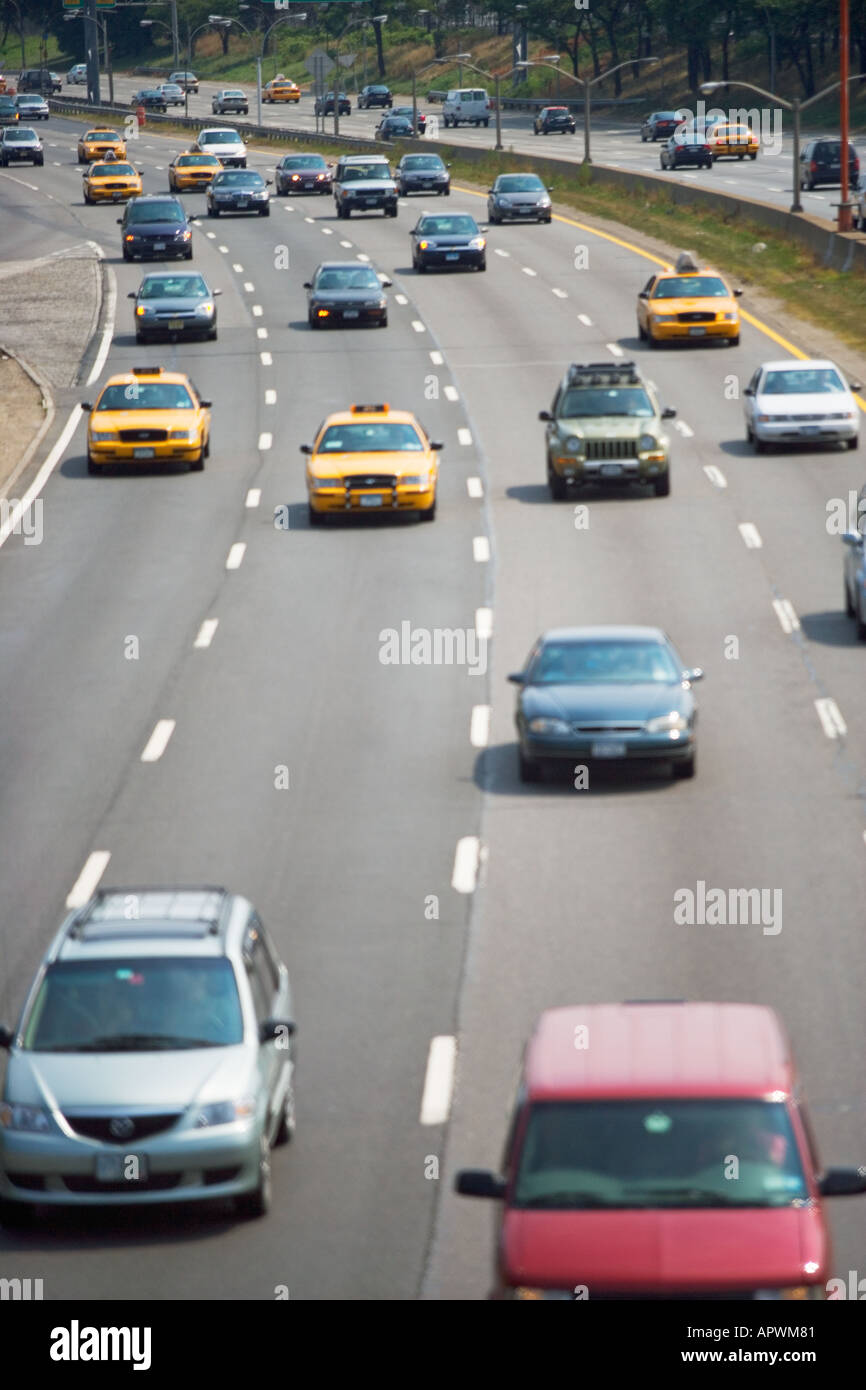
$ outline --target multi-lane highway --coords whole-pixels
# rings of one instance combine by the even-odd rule
[[[593,116],[591,151],[594,162],[606,166],[714,188],[726,194],[757,199],[786,208],[792,201],[792,127],[788,115],[779,108],[759,110],[759,121],[752,117],[763,147],[757,161],[722,159],[709,171],[683,170],[673,173],[660,169],[659,144],[640,140],[640,121],[647,112],[635,107],[632,115]],[[584,154],[582,114],[576,111],[577,133],[535,137],[530,112],[505,110],[502,116],[502,144],[506,150],[582,161]],[[419,85],[419,109],[439,121],[438,140],[479,148],[492,148],[496,137],[492,119],[489,128],[463,126],[445,131],[439,105],[425,102]],[[298,105],[262,104],[262,124],[316,131],[312,97],[305,91]],[[372,139],[382,115],[381,109],[358,110],[353,99],[352,115],[340,117],[340,134]],[[811,192],[803,190],[800,198],[805,212],[834,221],[839,188],[821,187]],[[189,95],[189,115],[211,120],[213,94],[228,83],[201,81],[198,95]],[[751,110],[754,104],[747,93],[732,92],[704,102],[705,110]],[[142,87],[144,79],[122,75],[114,78],[115,102],[127,105],[133,93]],[[239,84],[251,99],[249,116],[215,118],[218,124],[255,121],[257,115],[255,83]],[[866,169],[866,139],[853,137],[862,165]],[[803,123],[801,145],[822,132]],[[411,104],[411,94],[395,95],[395,104]],[[63,97],[82,93],[80,88],[64,86]],[[328,133],[333,132],[333,116],[324,118]],[[104,76],[101,95],[108,96]],[[169,115],[182,110],[170,107]]]
[[[866,975],[862,944],[866,763],[862,651],[842,610],[841,542],[826,529],[826,503],[862,486],[862,450],[756,457],[744,441],[740,401],[732,397],[762,359],[809,347],[808,332],[744,322],[740,346],[651,353],[635,337],[635,296],[655,262],[645,243],[593,234],[566,215],[546,225],[491,228],[486,275],[411,273],[408,230],[426,200],[402,201],[398,217],[336,220],[331,199],[274,199],[271,218],[203,219],[194,233],[194,264],[222,291],[218,342],[135,347],[129,300],[143,267],[122,263],[115,208],[84,207],[73,145],[82,123],[51,118],[44,169],[0,172],[0,247],[37,254],[92,240],[102,248],[116,287],[116,322],[102,377],[143,361],[179,365],[213,401],[211,457],[204,472],[87,477],[83,420],[44,489],[44,542],[29,547],[13,534],[0,549],[0,863],[4,1015],[10,1021],[79,875],[103,851],[103,883],[223,882],[256,902],[292,972],[298,1026],[297,1141],[274,1156],[275,1207],[267,1220],[240,1225],[228,1213],[104,1214],[44,1219],[31,1233],[0,1232],[5,1274],[43,1278],[45,1298],[268,1299],[283,1285],[294,1299],[483,1299],[490,1285],[492,1210],[452,1195],[456,1166],[497,1166],[523,1043],[540,1010],[563,1003],[659,996],[758,1001],[776,1007],[792,1032],[824,1161],[866,1160],[862,1022]],[[578,793],[568,780],[528,788],[517,781],[511,673],[544,627],[601,622],[661,624],[707,680],[700,688],[701,763],[694,782],[610,774]],[[539,420],[568,361],[636,359],[677,411],[671,497],[588,493],[588,526],[548,498]],[[355,401],[383,401],[415,411],[444,447],[436,524],[358,523],[309,529],[300,449],[327,413]],[[394,281],[387,330],[310,333],[302,284],[321,258],[363,258]],[[702,880],[710,887],[781,889],[783,929],[674,925],[674,892]],[[492,629],[487,669],[382,664],[382,633],[406,622],[416,629]],[[838,1275],[862,1267],[866,1202],[830,1203]],[[145,128],[133,154],[148,193],[166,189],[166,166],[184,142]],[[158,721],[172,720],[171,739],[156,762],[141,756]],[[479,193],[459,186],[448,208],[483,214]],[[434,1048],[433,1038],[456,1038],[456,1073]],[[830,699],[848,730],[831,738]],[[263,173],[273,169],[274,151],[250,156]]]

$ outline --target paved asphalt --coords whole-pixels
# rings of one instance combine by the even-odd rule
[[[128,299],[143,267],[121,263],[116,209],[83,206],[73,144],[81,123],[51,119],[45,168],[0,173],[0,242],[4,255],[39,254],[92,239],[102,247],[118,284],[118,318],[104,375],[142,361],[179,363],[214,402],[211,458],[203,474],[87,477],[82,423],[44,491],[44,543],[30,547],[15,535],[0,549],[0,882],[3,886],[0,1012],[10,1020],[88,855],[110,851],[104,883],[222,881],[255,900],[291,969],[298,1017],[297,1141],[274,1158],[275,1208],[267,1221],[238,1225],[227,1212],[62,1216],[24,1234],[0,1233],[4,1275],[43,1278],[45,1298],[268,1299],[284,1284],[294,1299],[484,1298],[491,1264],[491,1208],[451,1194],[454,1167],[497,1165],[523,1043],[540,1009],[570,1002],[655,996],[760,1000],[780,1010],[793,1036],[825,1162],[866,1161],[863,1065],[864,655],[841,608],[841,543],[826,530],[826,502],[862,485],[862,451],[752,456],[730,385],[784,350],[746,323],[739,347],[651,353],[635,338],[634,300],[651,263],[625,246],[580,231],[569,221],[491,229],[487,274],[413,275],[406,235],[425,199],[401,204],[399,218],[336,220],[331,199],[273,199],[271,218],[204,219],[194,234],[195,264],[223,292],[217,343],[135,347]],[[544,627],[593,622],[661,623],[691,664],[702,665],[700,768],[693,783],[609,775],[578,794],[568,781],[524,788],[517,780],[508,674]],[[636,358],[678,412],[671,497],[587,493],[589,528],[576,529],[573,504],[551,504],[544,486],[542,409],[567,361],[615,358]],[[308,530],[300,446],[330,409],[377,399],[415,410],[444,445],[438,520],[431,526],[376,522]],[[394,279],[388,329],[310,333],[301,285],[320,258],[363,256]],[[493,610],[490,670],[382,665],[379,634],[386,628],[472,628],[479,607]],[[781,889],[785,916],[778,936],[755,927],[675,927],[673,893],[696,885]],[[429,1047],[435,1036],[458,1037],[457,1080],[448,1124],[419,1123]],[[831,1202],[836,1274],[862,1267],[866,1200]],[[166,188],[165,166],[183,142],[144,132],[136,154],[149,192]],[[484,850],[475,894],[451,887],[458,840],[478,836]],[[155,723],[168,717],[177,727],[159,762],[139,761]],[[844,740],[826,736],[814,702],[832,697],[849,727]],[[489,748],[469,741],[474,707],[492,706]],[[447,209],[484,213],[479,197],[455,188]],[[786,635],[772,604],[791,602],[801,625]],[[207,618],[220,623],[206,650],[192,645]],[[739,526],[756,526],[763,546],[746,548]],[[234,544],[247,546],[239,570],[225,568]],[[289,504],[290,529],[273,526],[280,505]],[[279,766],[290,768],[289,790],[274,789]],[[250,160],[267,172],[273,153]]]
[[[752,117],[763,144],[757,161],[726,159],[717,162],[711,171],[665,171],[660,168],[658,145],[640,140],[640,122],[645,112],[634,107],[634,115],[592,117],[591,156],[598,164],[716,188],[727,194],[749,197],[787,208],[792,200],[792,130],[789,114],[778,108],[761,112],[760,123]],[[189,97],[189,115],[202,116],[203,123],[232,124],[257,121],[255,83],[233,84],[202,81],[198,95]],[[504,149],[582,161],[584,154],[582,111],[576,113],[577,133],[537,138],[532,130],[532,114],[524,111],[503,111],[502,138]],[[419,109],[440,122],[438,139],[449,143],[492,148],[496,139],[493,120],[489,128],[463,126],[446,131],[441,121],[441,105],[425,102],[429,74],[422,89],[419,84]],[[312,97],[305,92],[298,105],[262,104],[263,124],[316,131]],[[250,98],[249,117],[212,117],[212,95],[225,85],[240,85]],[[381,110],[357,110],[354,95],[352,115],[340,118],[340,133],[372,139],[382,115]],[[820,187],[813,192],[801,192],[803,211],[833,221],[840,194],[839,188]],[[749,92],[706,100],[706,110],[750,110],[754,104]],[[114,83],[116,105],[126,105],[134,92],[146,84],[145,78],[118,75]],[[866,169],[866,139],[853,137],[861,160],[861,169]],[[814,129],[804,120],[800,142],[823,132]],[[83,88],[64,86],[62,96],[82,96]],[[396,104],[411,104],[411,94],[397,97]],[[108,87],[103,74],[102,95],[107,101]],[[333,132],[333,116],[325,119],[328,132]],[[180,107],[168,111],[183,114]]]

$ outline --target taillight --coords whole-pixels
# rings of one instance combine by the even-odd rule
[[[810,171],[814,173],[817,169],[817,162],[813,159],[810,164]]]

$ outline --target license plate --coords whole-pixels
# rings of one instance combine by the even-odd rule
[[[594,758],[620,758],[626,756],[626,746],[624,743],[612,740],[605,740],[592,743],[591,748],[591,756]]]
[[[445,256],[446,261],[457,261],[459,258],[459,252],[448,252]]]
[[[817,425],[800,426],[800,433],[807,435],[816,435],[820,433],[820,427]]]
[[[376,207],[378,204],[378,200],[374,198],[369,198],[365,200],[365,205],[368,207]]]
[[[381,507],[383,503],[383,498],[378,495],[362,495],[360,498],[360,505],[363,507]]]
[[[429,181],[423,181],[419,186],[423,189],[432,189],[435,185]]]
[[[153,249],[156,251],[161,251],[166,249],[166,243],[163,241],[155,241],[153,244]]]
[[[182,319],[168,319],[167,325],[169,329],[183,329],[185,321]]]
[[[355,319],[359,317],[360,311],[358,310],[345,310],[343,313],[343,317],[346,319]]]
[[[600,471],[603,476],[613,477],[622,475],[623,469],[622,464],[602,464]]]
[[[155,449],[151,447],[142,447],[133,449],[133,458],[147,459],[155,457]]]
[[[148,1175],[148,1161],[146,1155],[130,1154],[121,1150],[116,1153],[100,1153],[96,1155],[95,1176],[100,1181],[116,1183],[128,1179],[132,1188],[135,1181],[146,1179]],[[135,1172],[135,1179],[130,1175]]]
[[[704,327],[701,326],[697,327],[690,327],[689,332],[691,336],[700,336],[705,335],[706,331]]]
[[[236,204],[238,208],[246,208],[249,204],[248,199],[244,198],[238,198]]]

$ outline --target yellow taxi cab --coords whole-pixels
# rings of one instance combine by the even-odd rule
[[[177,155],[168,168],[168,183],[169,191],[174,192],[190,191],[198,188],[205,189],[223,166],[217,156],[189,150]]]
[[[201,471],[209,454],[211,402],[202,398],[197,389],[186,375],[156,366],[146,366],[112,376],[94,403],[82,401],[82,408],[89,412],[87,447],[88,473],[94,474],[111,464],[149,462],[154,464],[187,462],[191,471]]]
[[[437,454],[444,445],[431,439],[411,412],[392,410],[387,403],[375,404],[353,404],[348,410],[331,414],[323,422],[313,444],[301,446],[301,452],[309,456],[306,472],[310,525],[321,524],[329,514],[414,512],[420,520],[432,521],[435,516],[439,464]]]
[[[282,102],[299,103],[301,94],[298,85],[292,80],[287,78],[282,75],[278,75],[264,87],[262,94],[264,102]]]
[[[84,203],[91,204],[102,202],[118,202],[142,194],[142,179],[140,174],[130,163],[115,159],[107,159],[103,162],[96,162],[88,165],[83,172],[83,187]]]
[[[654,274],[639,293],[637,304],[637,325],[639,337],[654,347],[671,340],[722,339],[733,346],[739,343],[740,321],[737,300],[744,292],[740,289],[731,289],[723,277],[713,268],[700,265],[692,253],[684,252],[678,257],[675,266]]]
[[[759,141],[757,136],[748,125],[734,124],[723,122],[716,122],[706,131],[705,138],[710,147],[713,159],[724,157],[731,157],[756,159],[759,151]]]
[[[126,142],[117,130],[110,128],[90,128],[78,139],[77,156],[79,164],[102,160],[110,150],[117,159],[125,160],[127,156]]]

